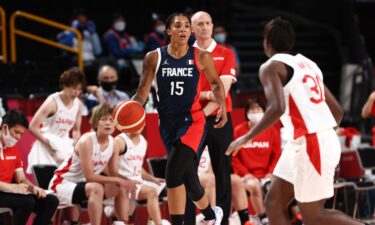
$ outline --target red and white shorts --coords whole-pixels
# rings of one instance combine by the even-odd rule
[[[312,202],[333,197],[334,188],[333,186],[335,169],[339,162],[341,151],[340,144],[336,132],[332,129],[329,130],[306,135],[290,141],[287,143],[275,168],[273,174],[278,177],[287,181],[293,184],[295,197],[298,202]]]

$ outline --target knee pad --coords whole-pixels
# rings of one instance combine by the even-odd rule
[[[167,169],[166,176],[166,184],[167,188],[174,188],[179,186],[183,184],[184,183],[182,178],[182,174],[177,172],[172,169]]]

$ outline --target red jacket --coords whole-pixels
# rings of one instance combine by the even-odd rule
[[[236,156],[232,156],[232,165],[234,172],[240,176],[244,176],[249,173],[253,175],[258,178],[264,178],[268,173],[272,173],[280,156],[281,152],[281,145],[280,128],[275,126],[269,128],[262,133],[256,137],[244,147],[240,149]],[[248,122],[247,121],[235,127],[234,136],[234,140],[242,136],[248,132],[249,130]]]

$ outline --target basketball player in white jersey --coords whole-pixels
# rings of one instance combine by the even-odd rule
[[[207,146],[206,146],[201,156],[198,167],[198,174],[200,182],[203,188],[204,188],[210,203],[212,206],[216,206],[216,194],[215,179],[215,175],[212,168],[211,161],[211,160]]]
[[[259,76],[263,86],[268,103],[266,110],[262,119],[245,135],[232,142],[228,149],[226,154],[236,154],[239,149],[275,122],[280,118],[285,128],[290,133],[290,138],[274,170],[274,178],[267,194],[265,203],[270,225],[286,225],[290,223],[287,211],[289,203],[295,198],[301,211],[304,225],[358,225],[363,223],[354,220],[339,211],[324,209],[324,204],[327,199],[333,196],[333,186],[334,172],[339,160],[341,151],[338,138],[333,128],[339,124],[343,116],[343,112],[338,102],[324,84],[322,72],[314,62],[300,54],[294,55],[289,54],[294,45],[295,35],[292,25],[286,20],[277,17],[266,24],[264,31],[264,39],[263,44],[266,55],[271,58],[260,67]]]
[[[50,164],[58,166],[62,161],[72,153],[73,149],[73,142],[77,141],[80,135],[81,117],[81,110],[82,106],[78,97],[82,89],[85,85],[86,81],[84,73],[78,67],[74,67],[63,72],[60,77],[59,82],[62,90],[49,96],[38,110],[30,123],[30,131],[36,139],[36,140],[28,156],[28,165],[27,172],[31,174],[31,169],[33,165],[44,164]],[[74,140],[70,140],[69,133],[72,129],[72,138]],[[41,128],[41,123],[44,126]]]
[[[165,180],[163,179],[154,177],[143,169],[143,164],[147,148],[147,141],[141,134],[144,127],[142,127],[139,131],[127,134],[123,133],[119,134],[115,139],[119,149],[119,175],[127,179],[137,181],[139,182],[136,189],[135,198],[137,200],[147,200],[147,210],[150,217],[155,225],[169,224],[169,222],[162,220],[159,205],[159,195],[165,186]],[[133,213],[129,211],[129,215]]]
[[[91,225],[100,225],[103,208],[103,197],[109,198],[115,197],[115,212],[118,219],[123,222],[128,219],[127,214],[126,202],[130,191],[134,194],[137,182],[126,180],[118,177],[118,163],[119,151],[116,143],[111,135],[114,131],[114,127],[112,123],[112,115],[113,107],[107,104],[102,104],[94,108],[91,120],[94,131],[84,134],[77,142],[73,154],[61,164],[55,173],[49,185],[50,189],[55,192],[60,201],[60,204],[80,204],[86,200],[88,203],[88,212]],[[109,176],[105,176],[101,175],[106,166],[108,169]]]

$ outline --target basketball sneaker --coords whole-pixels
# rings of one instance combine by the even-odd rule
[[[223,212],[221,208],[217,206],[213,207],[212,208],[215,214],[215,219],[211,220],[204,220],[204,218],[201,222],[201,224],[208,225],[220,225],[223,217]]]

